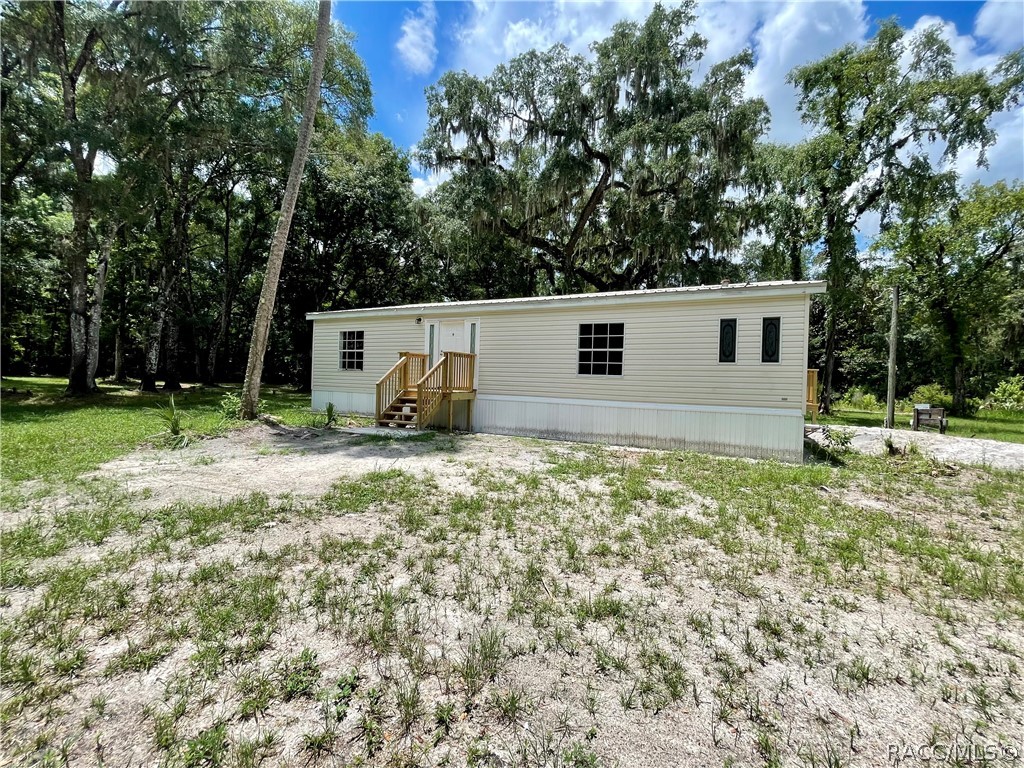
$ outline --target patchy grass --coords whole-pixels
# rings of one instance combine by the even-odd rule
[[[338,437],[314,449],[353,463],[323,494],[282,498],[255,494],[199,505],[186,496],[169,505],[72,481],[61,505],[16,517],[0,531],[4,621],[0,631],[0,750],[9,764],[326,765],[555,765],[652,764],[877,766],[889,761],[890,746],[1016,744],[1024,711],[1024,485],[1019,474],[944,465],[918,456],[846,456],[842,465],[779,463],[480,436],[438,437],[422,445]],[[270,473],[295,457],[254,445],[252,472]]]
[[[992,410],[980,410],[975,416],[967,418],[961,417],[949,417],[949,425],[946,434],[962,437],[979,438],[1018,443],[1024,443],[1024,413]],[[884,422],[885,414],[881,411],[838,410],[829,416],[820,417],[820,423],[846,426],[881,427]],[[897,412],[897,428],[909,430],[912,415],[908,412]]]
[[[142,393],[133,388],[102,384],[98,395],[82,398],[64,398],[65,380],[54,378],[12,378],[3,379],[4,390],[32,391],[32,395],[5,395],[3,401],[3,440],[0,449],[0,467],[5,483],[15,483],[26,480],[69,481],[109,460],[127,452],[157,435],[165,428],[157,410],[168,405],[169,393]],[[221,398],[234,389],[196,387],[174,393],[175,404],[181,415],[183,430],[197,436],[215,435],[242,423],[232,419],[226,419],[220,407]],[[310,411],[308,393],[298,393],[286,388],[271,387],[263,389],[264,411],[289,425],[314,427],[322,425],[323,417]]]

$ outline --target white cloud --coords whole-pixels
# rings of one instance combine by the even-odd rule
[[[622,20],[643,20],[655,4],[647,0],[630,1],[626,0],[557,0],[552,3],[511,3],[494,0],[474,0],[469,17],[456,33],[458,44],[454,66],[479,75],[487,74],[498,64],[533,48],[544,50],[557,43],[565,44],[573,53],[588,55],[591,43],[606,37],[615,23]]]
[[[1018,0],[988,0],[976,15],[974,31],[976,36],[983,38],[1003,50],[1015,49],[1024,45],[1024,5]]]
[[[433,68],[437,57],[437,48],[435,39],[437,23],[437,13],[433,0],[424,0],[416,11],[407,13],[402,25],[402,34],[395,47],[403,64],[412,73],[418,75],[428,75]]]
[[[451,178],[452,174],[449,170],[443,170],[439,171],[430,171],[421,176],[414,175],[412,183],[412,188],[415,195],[419,197],[425,196],[431,192],[444,182]]]
[[[863,41],[868,32],[864,6],[860,0],[810,3],[795,0],[774,7],[755,35],[754,48],[757,62],[746,84],[746,95],[763,97],[770,107],[772,122],[769,137],[775,141],[791,143],[799,141],[807,134],[807,128],[803,125],[797,112],[797,91],[785,79],[794,67],[814,62],[846,44]]]

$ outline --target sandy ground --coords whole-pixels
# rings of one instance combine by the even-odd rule
[[[967,438],[922,431],[896,430],[852,426],[848,427],[831,427],[836,430],[849,432],[853,435],[851,447],[861,453],[878,455],[886,450],[885,442],[888,437],[901,450],[913,445],[923,454],[942,462],[1015,470],[1024,470],[1024,444],[1006,442],[977,438]],[[823,441],[823,432],[817,431],[811,434],[811,438],[819,442]]]
[[[542,443],[481,434],[460,441],[440,434],[428,443],[402,437],[382,442],[368,439],[366,435],[335,430],[325,431],[260,424],[222,437],[200,441],[187,451],[141,450],[106,464],[87,476],[109,480],[124,492],[140,495],[140,503],[152,509],[182,500],[211,504],[254,493],[262,493],[275,500],[288,496],[316,498],[328,491],[337,478],[358,476],[369,472],[396,469],[434,476],[448,492],[464,492],[473,488],[465,482],[467,466],[501,467],[528,472],[539,467],[545,447]]]
[[[890,766],[889,745],[1019,742],[1024,726],[1020,670],[1024,663],[1024,619],[1018,605],[1002,595],[1008,573],[993,566],[997,597],[969,599],[940,585],[957,574],[918,571],[918,558],[875,549],[841,568],[828,539],[860,534],[861,518],[909,534],[929,530],[937,546],[966,540],[972,560],[950,564],[967,572],[991,554],[997,564],[1014,560],[1005,548],[1024,535],[1024,493],[986,491],[992,499],[983,519],[976,514],[973,485],[989,482],[979,469],[938,475],[935,495],[902,496],[864,483],[846,487],[806,486],[806,515],[834,512],[847,528],[811,528],[793,543],[753,506],[737,505],[744,495],[787,500],[787,484],[724,493],[729,480],[695,460],[659,452],[479,435],[381,442],[364,436],[260,425],[176,450],[143,449],[104,465],[90,476],[157,520],[188,511],[182,504],[215,504],[257,493],[295,503],[296,513],[247,528],[223,528],[170,540],[149,527],[82,544],[33,565],[27,585],[4,589],[4,618],[15,630],[11,660],[33,649],[41,655],[33,686],[56,685],[55,700],[34,705],[7,699],[0,763],[91,765],[454,765],[679,768],[685,766]],[[385,469],[409,473],[421,495],[381,502],[358,512],[301,514],[337,484]],[[259,632],[249,625],[232,637],[209,639],[201,628],[222,610],[253,611],[247,589],[265,578],[282,597],[270,634],[255,656],[241,650]],[[289,698],[281,693],[282,670],[303,648],[315,652],[320,675],[316,694]],[[476,694],[466,688],[475,641],[490,629],[500,636],[500,665]],[[84,599],[50,596],[46,582],[81,567],[99,568]],[[261,674],[275,686],[268,707],[254,716],[241,714],[244,681]],[[347,713],[331,719],[332,685],[355,669],[360,685]],[[71,494],[24,514],[43,525],[85,502]],[[76,647],[84,653],[85,667],[56,681],[48,670]],[[419,703],[412,725],[401,725],[402,698],[413,680]],[[882,430],[857,430],[856,449],[880,454]],[[226,648],[240,659],[209,670],[200,663],[207,652]],[[223,727],[224,760],[203,753],[204,737]],[[436,725],[438,707],[453,705],[455,721],[445,730]],[[149,650],[158,652],[150,665],[112,667]],[[734,472],[756,470],[758,462],[722,462]],[[161,728],[170,729],[175,747],[160,747]],[[521,697],[522,711],[511,715],[508,698]],[[47,756],[35,743],[65,744]],[[989,442],[925,435],[929,441]]]

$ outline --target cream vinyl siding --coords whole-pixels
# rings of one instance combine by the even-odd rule
[[[313,338],[313,390],[374,394],[376,381],[397,361],[399,351],[425,351],[425,329],[429,320],[479,317],[478,392],[482,395],[586,399],[608,401],[794,409],[802,412],[806,377],[808,296],[802,294],[784,297],[740,296],[648,304],[562,308],[547,305],[480,314],[471,308],[452,307],[450,312],[432,309],[424,313],[422,325],[409,315],[377,317],[365,315],[315,320]],[[623,322],[625,327],[623,376],[577,375],[577,344],[579,323]],[[364,330],[364,369],[360,372],[338,370],[338,332],[342,330]],[[781,317],[780,363],[761,363],[762,317]],[[718,338],[721,318],[737,319],[736,363],[718,363]]]
[[[312,389],[375,395],[375,383],[397,362],[401,351],[422,352],[424,343],[424,326],[415,324],[415,318],[385,318],[356,317],[342,320],[319,320],[314,322],[312,352]],[[343,330],[364,330],[363,370],[339,370],[339,333]]]
[[[494,314],[483,317],[481,328],[482,344],[479,362],[479,393],[489,395],[530,396],[676,404],[802,409],[806,372],[806,296],[779,299],[706,301],[684,303],[561,310],[553,308],[524,313]],[[576,374],[578,327],[580,323],[623,322],[624,328],[623,376],[590,376]],[[779,363],[760,363],[762,317],[781,316],[781,354]],[[737,318],[736,363],[718,363],[720,319]]]

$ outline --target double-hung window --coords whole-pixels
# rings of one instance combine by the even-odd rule
[[[364,331],[360,330],[354,331],[340,331],[339,340],[339,370],[363,370],[364,338]]]
[[[623,376],[624,323],[584,323],[579,325],[577,373],[581,375],[614,376]]]

